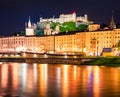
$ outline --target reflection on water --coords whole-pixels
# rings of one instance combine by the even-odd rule
[[[77,65],[55,64],[54,65],[50,64],[36,64],[16,63],[3,63],[1,64],[0,65],[0,97],[4,97],[3,96],[8,94],[14,96],[16,95],[20,97],[120,97],[120,68],[118,67],[111,67],[91,66],[81,66]]]

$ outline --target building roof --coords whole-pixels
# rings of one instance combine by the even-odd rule
[[[112,48],[103,48],[102,52],[112,52]]]

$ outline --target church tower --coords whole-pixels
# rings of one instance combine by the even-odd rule
[[[35,35],[35,31],[34,26],[32,26],[31,20],[29,15],[28,25],[27,23],[26,32],[26,36],[34,36]]]
[[[112,15],[110,24],[109,28],[110,26],[110,29],[112,29],[116,28],[116,24],[115,24],[113,15],[113,11],[112,10]]]
[[[30,16],[29,15],[28,26],[28,27],[32,27]]]

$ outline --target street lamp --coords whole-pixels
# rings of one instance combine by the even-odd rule
[[[47,54],[44,54],[44,57],[47,58],[48,57]]]

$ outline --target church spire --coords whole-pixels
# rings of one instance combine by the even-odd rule
[[[28,27],[32,27],[31,22],[30,16],[29,15]]]
[[[112,15],[110,24],[109,28],[110,26],[110,29],[112,29],[116,28],[115,22],[114,21],[113,12],[112,10]]]

